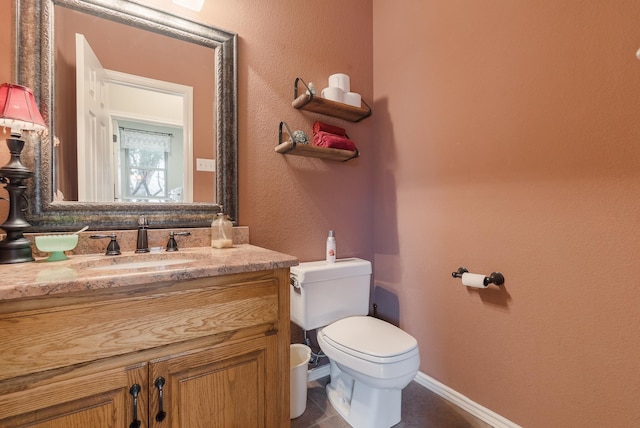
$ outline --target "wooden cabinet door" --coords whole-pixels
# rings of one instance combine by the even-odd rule
[[[138,396],[138,418],[141,428],[147,427],[147,418],[148,398],[147,379],[148,371],[145,363],[133,367],[109,369],[98,373],[89,374],[32,387],[24,390],[0,395],[0,406],[2,410],[0,426],[4,428],[22,427],[39,428],[116,428],[129,427],[133,419],[133,397],[129,391],[134,384],[140,385],[140,392]]]
[[[149,420],[151,428],[230,428],[265,427],[266,370],[268,365],[267,346],[268,338],[262,337],[257,339],[204,350],[188,354],[152,361],[149,367],[150,389],[160,377],[165,380],[163,388],[162,405],[167,417],[159,422],[156,417],[160,409],[160,396],[158,388],[151,391]]]

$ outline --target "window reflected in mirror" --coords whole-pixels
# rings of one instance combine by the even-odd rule
[[[117,189],[116,200],[123,200],[131,202],[183,202],[182,157],[182,141],[176,134],[159,131],[149,131],[141,129],[119,127],[119,150],[117,150]],[[134,123],[127,126],[135,126]]]

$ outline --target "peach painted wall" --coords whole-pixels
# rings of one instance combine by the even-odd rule
[[[375,179],[375,278],[381,309],[417,338],[421,349],[421,371],[497,413],[524,427],[640,427],[640,283],[636,275],[640,267],[640,63],[634,54],[640,46],[640,3],[635,0],[603,1],[454,1],[416,0],[401,3],[374,0],[374,119]],[[507,280],[503,289],[467,289],[450,276],[461,265],[477,273],[503,272]]]

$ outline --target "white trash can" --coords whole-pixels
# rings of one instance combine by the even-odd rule
[[[311,350],[307,345],[301,344],[290,344],[290,418],[294,419],[302,415],[306,408],[307,395],[308,365],[311,355]]]

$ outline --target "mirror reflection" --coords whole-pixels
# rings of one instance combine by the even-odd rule
[[[194,170],[194,157],[213,163],[215,158],[214,85],[214,53],[212,49],[56,5],[54,10],[56,113],[54,127],[56,131],[54,178],[55,201],[110,202],[215,202],[215,167],[205,171]],[[189,67],[179,67],[180,63],[188,63]]]
[[[16,82],[33,89],[49,129],[49,136],[29,142],[23,157],[36,176],[28,182],[26,194],[30,202],[26,216],[34,231],[74,230],[78,224],[89,224],[94,229],[134,229],[139,215],[146,215],[154,227],[202,227],[210,225],[212,217],[223,208],[233,221],[237,221],[237,34],[169,14],[131,1],[79,0],[22,0],[16,4]],[[99,66],[89,61],[80,74],[75,71],[91,50]],[[104,72],[103,80],[97,79],[98,68]],[[149,105],[141,101],[148,96],[153,98]],[[90,47],[76,50],[76,44]],[[96,112],[105,113],[100,119]]]

